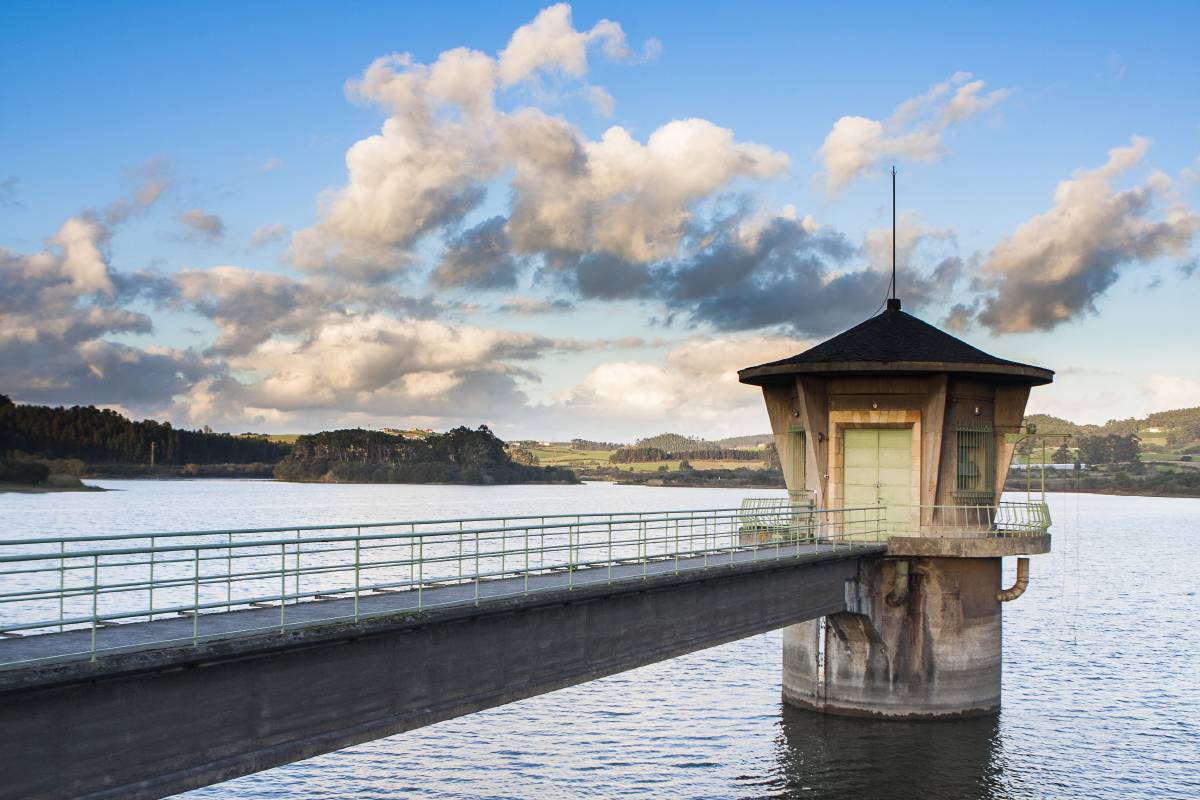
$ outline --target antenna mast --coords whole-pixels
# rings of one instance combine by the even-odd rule
[[[892,185],[892,299],[895,300],[897,296],[896,291],[896,189],[896,172],[894,164],[891,169]]]

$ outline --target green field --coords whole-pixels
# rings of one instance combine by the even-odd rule
[[[655,472],[665,465],[668,471],[679,471],[681,461],[676,460],[618,464],[610,464],[609,458],[616,450],[574,450],[567,445],[551,444],[547,445],[531,446],[527,448],[537,459],[540,466],[555,466],[576,469],[590,469],[611,468],[635,472]],[[697,470],[746,468],[751,469],[766,469],[766,461],[705,460],[695,460],[690,462],[692,467]]]

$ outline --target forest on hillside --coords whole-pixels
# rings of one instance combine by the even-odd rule
[[[431,433],[421,438],[405,438],[382,432],[359,429],[336,430],[298,437],[290,454],[275,467],[275,476],[281,480],[307,482],[416,483],[508,484],[538,482],[578,482],[573,471],[557,467],[542,467],[516,463],[510,456],[505,444],[484,425],[476,429],[457,427],[445,433]]]
[[[1162,430],[1166,445],[1177,446],[1200,441],[1200,406],[1151,413],[1143,418],[1130,418],[1109,420],[1102,425],[1088,424],[1078,424],[1066,419],[1045,414],[1033,414],[1025,417],[1025,423],[1036,427],[1039,434],[1070,434],[1074,436],[1096,436],[1144,434],[1150,429]]]
[[[274,463],[288,454],[290,446],[269,441],[266,437],[243,436],[177,428],[152,420],[132,421],[116,411],[89,406],[53,407],[13,403],[8,396],[0,395],[0,456],[29,460],[73,459],[89,464],[150,464],[152,451],[157,465]]]

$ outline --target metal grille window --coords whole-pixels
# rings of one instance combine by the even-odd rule
[[[806,452],[805,431],[801,428],[792,428],[788,431],[787,444],[787,453],[780,456],[786,458],[790,467],[790,475],[792,483],[789,487],[789,497],[793,498],[793,502],[799,502],[807,499],[805,464],[806,464]]]
[[[993,503],[994,483],[994,431],[989,427],[964,427],[956,429],[956,498],[959,504],[978,505],[987,505]]]

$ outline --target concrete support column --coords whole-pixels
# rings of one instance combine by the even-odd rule
[[[789,627],[784,630],[783,696],[788,704],[835,714],[910,719],[983,715],[997,711],[1000,705],[1002,624],[1001,605],[996,596],[1001,580],[1001,558],[913,558],[880,560],[863,566],[857,593],[847,612],[828,616],[823,627],[816,620]],[[906,563],[908,571],[907,586],[903,576]]]

